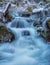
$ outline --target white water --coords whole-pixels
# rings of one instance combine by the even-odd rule
[[[17,38],[13,41],[15,42],[3,44],[0,44],[0,65],[50,65],[50,57],[49,59],[50,55],[49,45],[44,42],[43,40],[38,37],[36,32],[34,28],[11,28],[11,29],[15,35],[16,37]],[[25,30],[27,30],[31,33],[29,34],[31,35],[27,36],[22,35],[22,32]]]
[[[13,21],[9,23],[7,27],[9,27],[11,29],[15,36],[15,40],[11,43],[6,43],[0,44],[0,65],[50,65],[50,45],[47,44],[47,42],[45,42],[42,38],[38,37],[38,35],[34,27],[32,27],[29,23],[28,24],[26,20],[22,20],[25,18],[19,19],[18,17],[17,20],[16,18],[14,22],[14,19]],[[25,30],[29,31],[30,35],[27,35],[27,32],[25,36],[23,31],[25,31]],[[19,23],[19,28],[17,28],[18,26]],[[15,22],[18,21],[20,23]]]

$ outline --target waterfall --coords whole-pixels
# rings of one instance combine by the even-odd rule
[[[3,64],[8,65],[40,65],[38,64],[43,65],[44,64],[45,65],[49,65],[49,59],[50,53],[49,52],[49,48],[47,44],[44,43],[46,43],[43,39],[39,38],[36,31],[34,27],[33,28],[29,28],[25,27],[27,28],[22,28],[10,27],[10,28],[15,35],[16,39],[11,43],[5,43],[7,44],[3,43],[5,44],[0,44],[0,65],[5,65]]]
[[[10,28],[12,32],[13,32],[15,36],[15,40],[13,42],[9,43],[9,42],[1,44],[0,45],[0,65],[50,65],[50,45],[48,44],[47,43],[45,40],[38,36],[38,34],[35,27],[32,25],[30,24],[33,24],[34,21],[38,21],[39,24],[39,19],[36,14],[35,15],[31,15],[29,18],[23,17],[17,16],[19,17],[15,17],[15,19],[14,19],[8,23],[7,22],[6,27]],[[43,11],[42,14],[44,18],[45,16],[44,12]],[[34,12],[38,10],[36,9],[32,11],[34,11]],[[44,26],[46,22],[44,23],[43,24],[43,28]],[[39,7],[38,12],[40,9]],[[31,23],[29,23],[30,20]]]

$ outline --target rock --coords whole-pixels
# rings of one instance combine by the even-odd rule
[[[44,3],[47,4],[47,0],[43,0]]]
[[[48,2],[49,4],[50,0],[43,0],[43,2],[47,4]]]
[[[40,3],[39,1],[39,6],[42,7],[46,6],[45,5],[45,4],[42,0]]]
[[[37,8],[37,5],[35,3],[33,6],[32,4],[33,9]]]
[[[10,21],[16,17],[19,16],[17,10],[17,6],[15,5],[10,2],[6,2],[6,3],[2,3],[2,8],[0,5],[1,9],[0,10],[0,20],[4,23],[6,23]],[[4,7],[3,5],[4,4]],[[3,8],[4,8],[4,9],[3,10]]]
[[[35,9],[34,10],[33,8],[32,13],[38,13],[43,12],[44,9],[42,8],[37,8]]]
[[[1,0],[0,0],[1,3],[3,1]]]
[[[10,29],[6,28],[4,25],[0,25],[0,43],[7,42],[12,42],[15,38],[14,34],[12,33]]]
[[[9,16],[13,19],[18,16],[19,16],[18,12],[17,11],[17,6],[13,4],[11,4],[11,6],[8,11],[9,11]]]
[[[43,27],[44,31],[39,33],[41,34],[40,35],[49,42],[50,42],[50,18],[47,18],[45,22],[44,20]]]
[[[50,31],[43,31],[45,32],[41,32],[40,35],[41,36],[47,41],[50,42]]]
[[[13,19],[18,16],[17,7],[16,9],[17,6],[13,4],[10,4],[10,8],[9,6],[8,10],[5,16],[5,17],[8,22],[12,20]]]
[[[37,30],[37,32],[43,32],[44,31],[42,27],[38,27]]]
[[[22,33],[22,36],[30,36],[30,32],[28,30],[24,30]]]
[[[44,8],[47,9],[45,8],[50,8],[50,3],[49,3],[47,4],[46,4]]]
[[[50,0],[46,0],[49,2],[50,2]]]
[[[38,34],[39,32],[39,36],[41,36],[43,38],[48,42],[50,42],[50,31],[45,31],[40,28],[38,29],[37,30]]]
[[[32,12],[33,9],[37,8],[37,6],[38,5],[34,4],[29,6],[25,9],[29,12]]]
[[[20,16],[24,17],[28,17],[32,14],[29,12],[24,12],[26,11],[22,12],[21,11]]]
[[[49,3],[47,4],[46,4],[44,8],[45,12],[46,15],[47,13],[47,16],[50,16],[50,3]]]
[[[41,37],[42,37],[48,42],[50,42],[50,18],[48,18],[43,22],[42,26],[43,25],[42,27],[38,27],[37,30],[37,31]]]
[[[50,30],[50,17],[46,22],[46,28]]]
[[[13,18],[9,15],[9,11],[8,11],[11,5],[11,3],[9,1],[8,3],[2,2],[2,4],[1,2],[2,6],[0,6],[1,10],[0,8],[0,20],[4,23],[5,23],[11,20]]]
[[[39,3],[41,1],[39,0],[33,0],[37,3]]]
[[[50,17],[47,17],[45,21],[42,23],[44,30],[50,30]]]
[[[37,17],[36,20],[34,18],[33,22],[33,26],[34,26],[38,27],[42,25],[42,24],[40,20],[41,19]]]
[[[34,21],[33,26],[35,26],[39,25],[37,21]]]
[[[32,12],[32,7],[28,7],[25,9],[29,12]]]
[[[38,19],[36,20],[40,19],[41,22],[45,17],[45,13],[43,8],[39,8],[37,9],[33,9],[32,13],[33,15],[36,14],[36,16]]]

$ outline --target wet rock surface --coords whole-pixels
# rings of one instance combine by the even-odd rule
[[[30,36],[30,32],[28,30],[24,30],[22,33],[22,36]]]
[[[50,29],[50,19],[49,17],[46,21],[46,27],[49,31]]]
[[[44,30],[44,33],[42,35],[46,40],[50,42],[50,18],[47,18],[45,22],[44,28],[45,26]]]
[[[37,31],[40,32],[40,36],[42,36],[45,40],[46,38],[46,41],[50,42],[50,18],[48,18],[43,22],[43,26],[38,28]]]
[[[7,42],[12,42],[15,38],[14,34],[10,31],[12,30],[10,30],[3,25],[0,25],[0,43]]]

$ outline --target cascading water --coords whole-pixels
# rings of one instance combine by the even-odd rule
[[[40,37],[39,38],[37,31],[36,33],[36,28],[34,27],[33,26],[31,23],[28,23],[29,19],[33,20],[33,18],[36,22],[36,19],[37,19],[39,18],[36,18],[38,16],[34,15],[36,16],[32,16],[29,18],[28,19],[23,17],[17,17],[12,21],[5,25],[7,26],[7,27],[11,29],[11,30],[14,34],[15,36],[15,40],[13,42],[9,43],[8,42],[6,43],[0,44],[0,65],[50,65],[50,45],[46,44],[48,43],[46,42]],[[40,20],[38,20],[37,20],[38,21]]]
[[[28,28],[30,27],[26,28],[28,27],[23,28],[19,28],[13,27],[10,26],[10,28],[15,35],[16,38],[12,43],[0,44],[0,65],[50,65],[50,59],[49,61],[50,57],[49,59],[50,55],[49,50],[49,45],[44,43],[46,42],[42,40],[44,39],[39,38],[36,31],[35,31],[34,27],[32,28],[33,27]],[[11,22],[12,26],[13,24],[12,23],[14,22]],[[23,25],[21,24],[20,24],[21,26]],[[23,20],[22,19],[22,21],[23,21]],[[25,23],[24,22],[24,24],[25,24]]]

